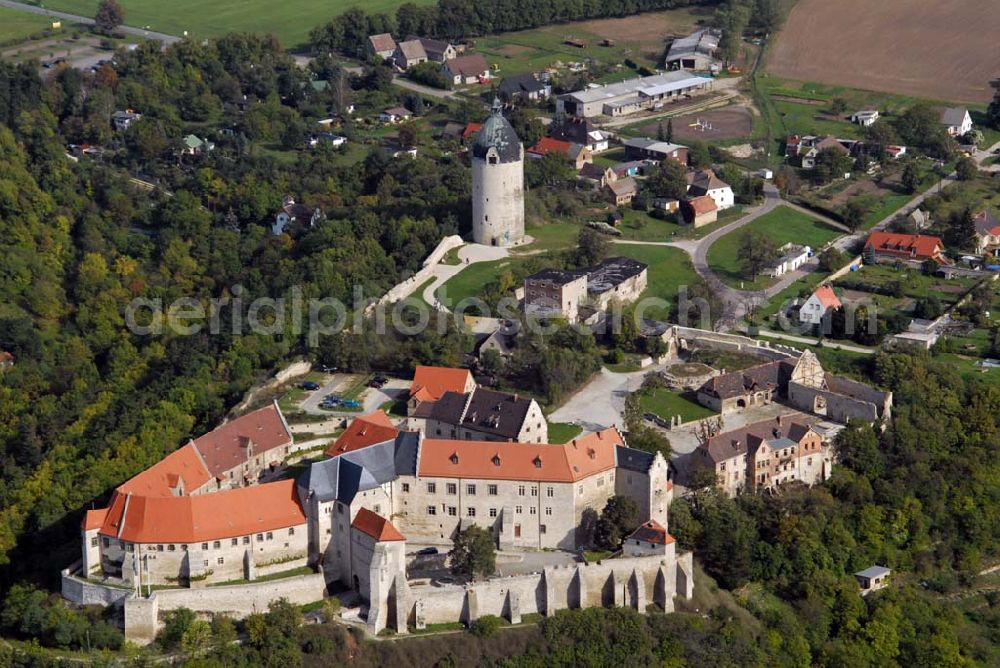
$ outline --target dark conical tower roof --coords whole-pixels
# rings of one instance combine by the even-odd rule
[[[484,159],[490,148],[495,148],[501,163],[514,162],[522,158],[520,141],[511,125],[502,114],[503,107],[498,98],[495,98],[490,115],[485,121],[480,131],[476,134],[472,147],[473,157]]]

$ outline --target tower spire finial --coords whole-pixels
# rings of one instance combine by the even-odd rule
[[[498,96],[495,96],[492,104],[491,111],[493,115],[501,115],[502,113],[503,105]]]

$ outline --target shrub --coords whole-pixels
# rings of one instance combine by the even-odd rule
[[[485,638],[494,634],[503,624],[503,620],[497,616],[491,615],[484,615],[476,620],[472,625],[470,630],[476,636]]]

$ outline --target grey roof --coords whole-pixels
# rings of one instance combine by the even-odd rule
[[[869,578],[869,579],[887,575],[892,571],[889,568],[882,566],[875,565],[854,574],[860,577]]]
[[[786,418],[765,420],[749,424],[734,430],[721,433],[712,437],[704,444],[699,445],[699,451],[716,463],[754,451],[766,442],[777,448],[783,448],[798,444],[811,430],[811,426]]]
[[[441,58],[452,44],[444,41],[421,37],[413,36],[408,36],[406,41],[411,41],[415,40],[419,42],[428,56],[431,57],[436,56]]]
[[[994,229],[1000,225],[1000,219],[990,210],[985,210],[973,217],[976,230],[980,235],[992,234]]]
[[[616,462],[616,466],[622,468],[636,472],[646,474],[652,465],[655,458],[655,454],[635,449],[622,446],[616,446],[615,450]]]
[[[336,500],[349,504],[358,492],[372,489],[393,480],[401,474],[415,475],[418,444],[420,436],[417,432],[402,432],[394,439],[356,450],[312,464],[297,482],[300,499],[304,504],[310,492],[323,502]]]
[[[783,438],[779,438],[766,441],[765,442],[768,446],[775,450],[787,448],[795,446],[796,442],[786,437],[781,437]]]
[[[576,280],[582,276],[586,275],[585,271],[566,270],[555,268],[545,268],[525,278],[525,281],[544,281],[554,283],[558,285],[564,285]]]
[[[427,56],[426,52],[420,40],[401,41],[397,45],[397,50],[402,57],[408,61],[422,59],[426,60]]]
[[[431,407],[430,418],[446,424],[508,439],[513,439],[519,436],[532,402],[530,398],[477,387],[473,392],[467,394],[447,392]]]
[[[966,108],[946,108],[941,113],[941,123],[948,126],[961,126],[965,119],[966,114],[968,113]]]
[[[589,269],[588,282],[588,293],[603,293],[616,287],[627,280],[638,275],[647,269],[648,264],[626,257],[612,257]]]
[[[475,135],[472,147],[473,156],[484,160],[490,148],[495,148],[501,163],[515,162],[522,159],[522,149],[520,141],[511,125],[502,114],[503,107],[498,98],[493,103],[490,116],[486,119],[480,131]]]
[[[685,149],[685,146],[668,142],[656,140],[648,138],[632,138],[624,141],[623,144],[626,148],[635,148],[664,154],[668,154],[680,149]]]
[[[688,72],[674,71],[641,78],[632,79],[616,83],[569,93],[564,96],[583,104],[605,100],[611,100],[632,94],[636,94],[645,89],[656,89],[662,86],[667,86],[671,89],[678,87],[691,87],[712,81],[702,77],[692,77]]]
[[[713,58],[715,52],[718,48],[721,35],[719,31],[709,28],[705,28],[694,32],[687,36],[674,40],[669,49],[666,58],[667,62],[689,55],[698,54]]]
[[[547,88],[547,84],[538,80],[533,73],[527,73],[525,74],[511,75],[504,78],[498,88],[499,92],[512,95],[523,92],[529,93],[542,91]]]

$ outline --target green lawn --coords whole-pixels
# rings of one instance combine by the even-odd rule
[[[622,233],[622,239],[644,241],[668,241],[673,237],[684,236],[692,230],[691,226],[656,218],[643,211],[639,211],[631,209],[622,209],[623,220],[617,227]]]
[[[582,430],[578,425],[567,423],[562,423],[548,422],[548,442],[559,444],[567,443],[578,436]]]
[[[656,415],[665,420],[669,420],[674,416],[680,415],[682,422],[686,422],[703,419],[717,414],[713,411],[704,407],[697,402],[693,393],[679,392],[663,388],[643,389],[639,394],[639,404],[642,410]]]
[[[276,4],[260,0],[215,0],[209,3],[198,0],[174,0],[170,2],[155,0],[120,0],[127,25],[140,27],[180,36],[186,31],[190,35],[198,38],[222,36],[232,31],[274,33],[288,49],[305,43],[312,28],[332,19],[351,7],[361,7],[370,13],[393,12],[404,0],[297,0]],[[51,0],[46,7],[88,16],[94,15],[99,0]],[[414,0],[418,4],[432,4],[432,0]]]
[[[0,44],[8,44],[20,41],[51,27],[52,19],[46,16],[0,6]],[[66,26],[64,23],[64,31]]]
[[[435,293],[436,297],[452,310],[461,300],[480,296],[485,285],[497,278],[504,269],[512,268],[519,264],[530,260],[531,256],[524,257],[511,257],[493,261],[470,264],[464,268],[456,275],[437,288]]]
[[[761,289],[774,283],[774,279],[764,276],[759,276],[755,282],[745,278],[741,261],[738,256],[738,249],[744,234],[750,231],[761,233],[771,240],[778,247],[790,242],[809,246],[818,250],[830,241],[842,235],[841,231],[836,230],[805,214],[785,206],[781,206],[764,215],[745,226],[722,237],[709,248],[707,259],[710,266],[726,284],[747,289]]]
[[[525,233],[534,239],[530,244],[513,249],[513,254],[524,253],[533,253],[539,251],[550,251],[567,249],[576,246],[581,227],[581,225],[571,222],[551,222],[546,224],[527,228]]]
[[[649,246],[618,244],[613,247],[613,254],[632,258],[648,264],[648,285],[637,304],[642,305],[643,300],[650,298],[662,299],[671,304],[676,304],[679,288],[693,283],[698,279],[688,255],[680,249],[663,246]],[[669,315],[669,309],[656,306],[645,309],[644,318],[667,319]]]

